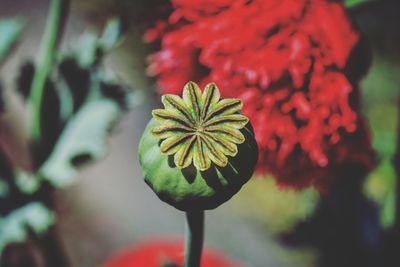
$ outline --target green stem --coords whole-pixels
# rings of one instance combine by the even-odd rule
[[[398,94],[397,113],[397,134],[396,147],[396,151],[394,155],[392,160],[395,170],[397,178],[396,181],[396,202],[395,219],[395,223],[394,227],[399,234],[400,234],[400,93]]]
[[[56,55],[56,50],[63,31],[63,28],[67,17],[69,2],[69,0],[51,0],[51,3],[46,24],[46,29],[42,39],[40,51],[32,84],[30,94],[30,100],[32,111],[32,122],[30,136],[33,141],[36,142],[40,141],[41,133],[41,121],[40,114],[42,103],[45,84],[50,70]]]
[[[64,249],[56,228],[54,225],[48,231],[41,236],[38,237],[38,243],[39,243],[44,262],[46,267],[70,267],[69,261]]]
[[[204,226],[204,211],[187,211],[186,214],[185,236],[186,240],[185,246],[185,250],[184,267],[200,267],[201,257],[203,244]]]
[[[375,2],[378,0],[345,0],[344,3],[344,5],[347,7],[345,8],[353,9],[351,8],[356,8],[363,5],[373,3],[371,2]]]

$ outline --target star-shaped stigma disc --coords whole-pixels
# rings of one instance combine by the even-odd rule
[[[193,82],[189,82],[184,86],[182,98],[176,95],[168,94],[162,96],[162,102],[165,108],[153,110],[152,115],[160,124],[151,130],[152,135],[162,140],[160,147],[161,153],[167,155],[174,155],[174,163],[179,168],[184,168],[189,166],[192,162],[197,169],[201,171],[207,170],[213,163],[220,167],[225,167],[228,162],[228,156],[234,157],[238,152],[237,145],[242,143],[246,140],[240,130],[249,122],[248,118],[240,113],[240,111],[243,105],[241,99],[221,99],[218,87],[213,83],[208,84],[202,93],[198,85]]]

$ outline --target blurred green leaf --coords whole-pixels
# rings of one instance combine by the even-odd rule
[[[370,123],[373,137],[372,142],[374,148],[377,152],[380,158],[390,158],[394,155],[396,148],[395,143],[396,145],[397,123],[396,124],[397,116],[397,105],[394,103],[386,103],[386,105],[383,105],[384,101],[380,105],[379,102],[374,105],[370,105],[366,113]]]
[[[25,194],[32,194],[36,192],[39,188],[40,185],[39,182],[33,174],[22,171],[17,171],[15,179],[15,182],[21,192]]]
[[[0,64],[2,60],[3,61],[15,42],[16,42],[20,33],[22,29],[22,24],[20,19],[16,18],[8,18],[6,19],[0,19],[0,37],[1,35],[0,42]]]
[[[344,5],[348,8],[356,7],[357,6],[367,3],[375,1],[378,1],[376,0],[345,0],[344,3]]]
[[[0,178],[0,198],[2,198],[6,197],[9,191],[9,187],[7,183]]]
[[[93,69],[91,69],[94,65],[90,65],[86,67],[82,67],[77,58],[77,54],[75,57],[70,57],[68,56],[61,61],[58,68],[59,72],[62,75],[58,81],[60,98],[61,100],[61,109],[62,117],[66,120],[76,112],[82,105],[85,101],[90,92],[91,88],[91,83],[93,83],[92,77]]]
[[[306,220],[314,211],[319,201],[319,194],[315,189],[310,188],[300,191],[291,190],[287,188],[283,189],[279,187],[273,177],[253,177],[241,190],[241,192],[230,201],[228,205],[232,205],[235,211],[246,217],[261,223],[265,225],[268,229],[274,233],[284,232],[296,225],[299,221]],[[262,207],[259,205],[256,203],[262,203]]]
[[[111,20],[108,24],[101,39],[94,33],[90,31],[85,32],[79,42],[78,47],[71,53],[59,59],[58,74],[58,80],[52,82],[57,93],[57,101],[51,101],[51,106],[46,100],[43,104],[48,106],[44,114],[61,114],[58,118],[59,122],[43,118],[44,126],[41,132],[46,133],[54,130],[56,125],[61,126],[58,132],[53,134],[51,138],[42,138],[46,142],[39,151],[49,151],[38,171],[38,177],[49,181],[54,187],[64,187],[73,183],[79,166],[89,160],[97,160],[104,156],[107,150],[106,142],[109,131],[124,109],[136,103],[140,96],[132,92],[127,88],[119,84],[119,80],[112,74],[104,70],[100,64],[104,46],[111,48],[118,42],[120,33],[118,20]],[[59,106],[55,104],[58,100]],[[50,143],[50,147],[45,146]]]
[[[27,227],[35,233],[40,235],[46,231],[55,221],[55,217],[54,213],[49,210],[43,205],[37,202],[33,202],[22,207],[16,210],[9,214],[5,217],[0,217],[0,253],[7,244],[14,242],[20,242],[24,241],[27,237]]]
[[[372,173],[370,173],[365,184],[365,190],[366,194],[369,198],[373,200],[380,206],[381,210],[380,214],[381,222],[384,227],[390,227],[394,223],[395,215],[395,209],[396,187],[396,174],[390,160],[383,160],[379,165]]]
[[[44,164],[39,171],[39,175],[50,181],[54,186],[59,187],[67,186],[73,182],[76,175],[76,165],[80,159],[85,159],[96,160],[102,157],[106,154],[107,148],[106,140],[109,129],[111,125],[120,116],[120,108],[114,101],[104,98],[92,101],[84,105],[79,111],[74,118],[70,120],[58,141],[49,159]]]
[[[116,46],[119,42],[121,38],[121,24],[119,20],[117,19],[110,19],[107,23],[107,24],[99,41],[100,45],[101,46],[103,50],[109,50]]]
[[[102,57],[107,50],[113,48],[120,40],[120,25],[118,21],[110,20],[101,38],[94,32],[87,31],[78,43],[78,47],[69,53],[59,54],[57,61],[51,68],[44,85],[44,92],[40,108],[41,128],[40,142],[32,144],[32,157],[34,162],[35,172],[28,173],[11,166],[7,170],[0,157],[0,177],[8,179],[0,179],[1,214],[8,214],[0,219],[0,252],[8,243],[26,240],[28,228],[39,235],[55,222],[55,215],[41,203],[47,204],[44,197],[50,190],[43,181],[49,182],[53,187],[64,187],[70,185],[75,179],[79,167],[89,160],[98,160],[107,153],[107,138],[110,131],[125,109],[140,101],[140,97],[125,86],[121,85],[116,76],[105,70],[101,64]],[[19,77],[17,81],[18,92],[26,99],[30,92],[35,66],[29,62],[21,68]],[[0,35],[14,28],[14,35],[9,32],[8,36],[13,36],[7,43],[0,39],[0,52],[9,50],[13,42],[17,38],[15,21],[9,21],[5,24],[0,19]]]
[[[375,50],[374,53],[374,63],[371,68],[367,77],[362,81],[363,95],[363,111],[368,120],[372,134],[372,141],[373,147],[377,153],[379,161],[379,165],[368,177],[365,184],[365,194],[379,205],[380,211],[381,222],[384,227],[389,227],[393,224],[395,217],[395,202],[396,174],[391,160],[395,152],[396,147],[398,112],[398,99],[400,79],[399,75],[400,67],[396,62]]]
[[[107,23],[103,32],[100,37],[95,31],[90,29],[84,32],[84,34],[79,38],[78,45],[75,49],[75,56],[78,60],[80,66],[84,68],[94,65],[100,61],[101,61],[103,54],[114,48],[120,43],[121,39],[121,25],[119,19],[110,19]]]
[[[98,41],[98,36],[93,32],[89,30],[88,30],[80,37],[78,46],[76,49],[76,57],[78,60],[80,66],[84,68],[86,68],[94,64],[96,60],[97,55]]]

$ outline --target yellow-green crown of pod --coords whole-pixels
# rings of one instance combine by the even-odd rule
[[[212,163],[220,167],[225,167],[228,162],[228,156],[234,157],[238,152],[237,145],[245,142],[245,137],[240,131],[249,121],[247,117],[237,113],[242,109],[243,105],[241,100],[232,98],[226,99],[221,99],[218,87],[213,83],[208,84],[203,93],[195,82],[190,82],[185,85],[182,98],[176,95],[168,94],[162,96],[162,103],[166,109],[157,109],[152,112],[153,118],[160,123],[151,130],[151,134],[155,137],[163,140],[160,145],[160,153],[167,155],[174,155],[174,161],[177,167],[181,169],[188,167],[192,162],[199,171],[204,171],[210,168]]]
[[[213,83],[208,84],[202,92],[197,84],[189,81],[184,87],[182,97],[176,95],[168,94],[162,96],[163,109],[157,109],[152,112],[153,119],[148,124],[139,145],[139,159],[146,181],[153,190],[161,199],[182,210],[195,209],[209,209],[214,208],[227,200],[238,191],[241,187],[252,175],[257,159],[258,152],[253,131],[248,118],[240,112],[243,106],[241,99],[229,98],[225,99],[221,98],[218,87]]]

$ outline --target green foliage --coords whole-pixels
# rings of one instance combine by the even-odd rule
[[[0,66],[5,59],[8,55],[11,49],[17,40],[19,36],[22,29],[22,24],[19,18],[8,18],[6,19],[0,19]],[[2,87],[0,83],[0,114],[3,110],[4,103],[2,93]]]
[[[17,171],[14,179],[16,185],[20,191],[20,192],[24,194],[31,195],[38,191],[38,190],[40,186],[40,182],[33,174],[25,172],[26,171]]]
[[[96,32],[92,30],[86,30],[82,35],[78,42],[78,44],[73,51],[73,57],[75,57],[79,63],[80,67],[84,68],[88,68],[97,64],[102,58],[103,54],[108,52],[114,48],[121,43],[122,39],[121,35],[122,31],[120,22],[116,19],[110,19],[107,23],[103,32],[100,37]]]
[[[8,184],[4,181],[0,180],[0,198],[5,198],[7,195],[9,191],[9,189]]]
[[[111,20],[107,25],[105,31],[99,36],[95,31],[86,31],[73,49],[67,53],[61,53],[57,50],[57,61],[53,62],[46,78],[40,108],[40,120],[30,122],[38,124],[40,135],[39,141],[32,139],[32,155],[34,168],[32,172],[22,171],[16,166],[11,166],[6,159],[0,158],[0,201],[0,253],[6,244],[26,240],[28,228],[38,234],[43,233],[55,220],[54,214],[45,207],[50,203],[45,203],[52,188],[64,188],[75,181],[78,168],[89,160],[98,160],[107,153],[107,136],[124,111],[138,101],[138,94],[134,94],[130,89],[120,83],[116,76],[101,66],[104,55],[121,42],[121,28],[118,20]],[[18,78],[18,91],[28,104],[36,69],[38,65],[30,63],[24,65]],[[14,199],[19,199],[17,204]]]
[[[73,182],[76,175],[76,167],[79,159],[90,159],[95,160],[99,159],[105,155],[107,150],[106,137],[107,139],[108,129],[120,114],[119,106],[114,101],[104,98],[90,101],[84,105],[74,117],[69,121],[57,142],[50,156],[39,170],[39,175],[47,179],[56,187],[61,187],[69,185]]]
[[[32,202],[12,212],[4,217],[0,217],[0,253],[7,244],[15,242],[20,242],[24,241],[27,237],[27,233],[26,229],[28,228],[34,233],[39,235],[45,232],[50,226],[54,224],[55,220],[55,216],[53,212],[48,209],[40,203],[36,202]]]
[[[22,29],[22,24],[20,19],[16,18],[8,18],[6,19],[0,19],[0,37],[1,35],[0,42],[0,63],[3,61],[17,40],[19,36]]]
[[[119,84],[114,75],[105,71],[100,65],[103,55],[110,49],[119,43],[119,22],[112,19],[108,24],[101,38],[95,32],[89,31],[85,32],[78,42],[78,46],[65,56],[60,56],[58,65],[53,70],[46,86],[43,109],[41,113],[41,123],[42,142],[36,152],[37,165],[39,165],[37,173],[38,178],[48,180],[54,187],[62,187],[70,185],[74,181],[77,167],[88,160],[97,160],[106,154],[107,148],[106,141],[109,131],[125,109],[135,103],[131,92],[125,87]],[[26,88],[20,88],[21,93],[29,90],[30,86]]]
[[[365,184],[365,191],[368,197],[375,201],[380,207],[380,216],[381,222],[384,227],[389,227],[393,224],[395,219],[396,197],[396,174],[392,165],[389,160],[383,160],[379,165],[377,169],[370,173],[367,180]]]
[[[121,40],[121,36],[122,28],[120,21],[117,19],[110,19],[107,23],[107,24],[99,41],[99,44],[102,49],[106,51],[111,49],[117,45]]]
[[[374,63],[367,77],[362,84],[364,90],[363,109],[369,123],[372,133],[372,140],[373,146],[378,155],[379,164],[377,168],[369,175],[364,188],[367,196],[375,201],[380,207],[380,215],[383,226],[389,227],[393,224],[395,217],[396,176],[392,160],[396,149],[396,145],[398,113],[398,85],[400,81],[398,74],[400,69],[398,65],[383,55],[375,51]]]
[[[319,194],[315,189],[311,188],[300,191],[291,190],[287,188],[279,188],[273,177],[253,177],[246,185],[236,197],[229,204],[236,212],[245,217],[260,223],[273,233],[277,233],[286,232],[296,225],[299,221],[303,221],[312,215],[319,202]]]
[[[377,0],[345,0],[344,3],[345,6],[349,8],[356,7],[360,5],[374,1],[379,1]]]

